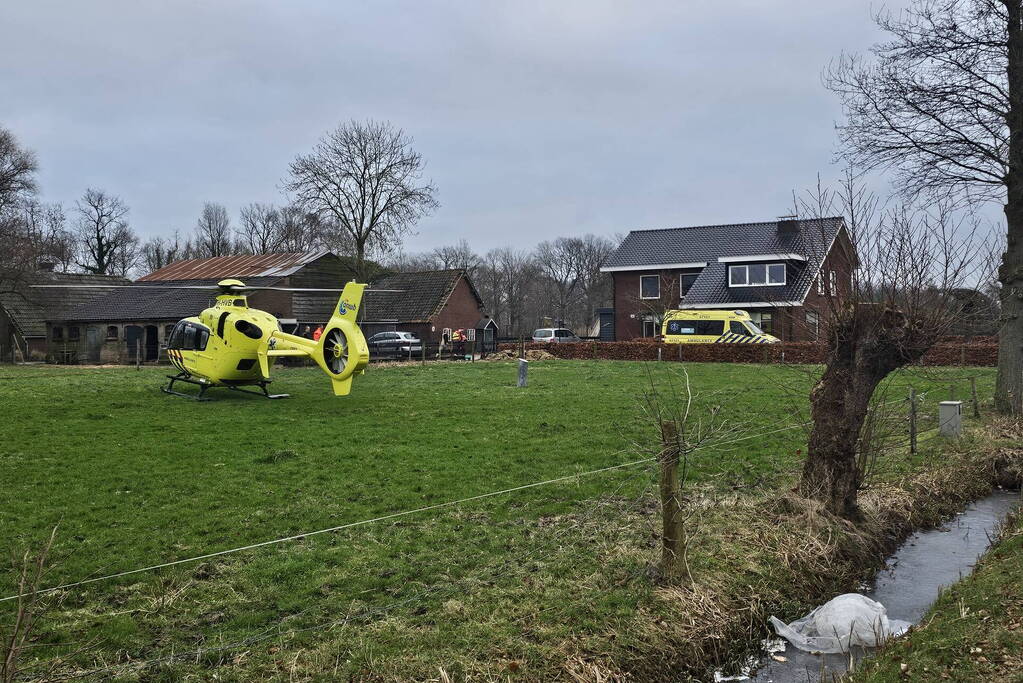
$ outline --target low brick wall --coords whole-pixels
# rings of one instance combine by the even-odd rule
[[[657,360],[659,348],[662,360],[694,362],[785,363],[805,364],[820,363],[824,360],[824,349],[819,343],[805,342],[791,342],[766,345],[720,344],[661,344],[650,341],[628,341],[624,342],[591,342],[556,344],[527,342],[526,349],[544,350],[561,359],[637,360]],[[939,343],[930,349],[921,361],[920,365],[937,366],[965,365],[972,366],[995,366],[997,362],[997,345],[993,343]],[[517,350],[518,344],[500,344],[499,349]]]

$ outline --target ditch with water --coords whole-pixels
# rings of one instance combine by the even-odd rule
[[[887,560],[885,568],[877,574],[871,584],[863,587],[862,594],[885,605],[889,618],[918,624],[938,596],[941,589],[970,574],[979,559],[991,545],[1000,524],[1020,502],[1020,493],[1001,491],[974,503],[940,528],[916,532]],[[871,651],[856,647],[852,654],[816,655],[802,651],[782,640],[771,640],[764,643],[765,649],[759,661],[751,661],[748,669],[756,671],[748,675],[728,676],[716,675],[717,681],[746,680],[762,683],[814,683],[837,679],[848,670],[850,663],[871,655]],[[803,615],[779,615],[784,622]]]

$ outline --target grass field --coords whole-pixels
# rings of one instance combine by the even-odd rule
[[[489,363],[373,368],[356,380],[351,398],[335,399],[318,369],[280,369],[273,387],[294,397],[276,402],[220,390],[212,403],[195,403],[157,392],[164,370],[0,367],[0,472],[0,544],[5,556],[38,543],[59,523],[54,566],[46,584],[54,585],[320,529],[637,460],[645,456],[635,444],[653,448],[656,432],[641,411],[641,397],[653,384],[663,389],[679,378],[676,364],[551,361],[532,364],[529,388],[516,389],[513,364]],[[657,553],[652,528],[616,523],[624,506],[648,515],[653,466],[644,464],[195,563],[65,590],[42,626],[43,658],[83,646],[71,663],[85,669],[199,649],[213,650],[146,670],[112,669],[127,678],[161,673],[172,678],[216,667],[222,676],[321,675],[399,679],[435,677],[440,666],[450,673],[501,672],[539,678],[588,638],[627,645],[630,635],[619,631],[649,598],[650,582],[641,578]],[[741,494],[782,486],[798,467],[806,437],[801,429],[773,430],[799,422],[811,377],[795,368],[695,363],[687,366],[694,389],[757,437],[700,456],[692,477],[698,484]],[[952,381],[965,396],[964,375],[977,375],[981,396],[991,395],[992,370],[953,368],[897,377],[888,398],[904,396],[908,384],[944,398]],[[14,575],[0,577],[3,597],[15,592]],[[9,619],[12,602],[0,603],[0,619]]]

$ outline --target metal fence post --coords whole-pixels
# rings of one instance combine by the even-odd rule
[[[917,454],[917,403],[915,389],[911,386],[909,396],[909,404],[910,402],[909,416],[910,450],[911,454]]]

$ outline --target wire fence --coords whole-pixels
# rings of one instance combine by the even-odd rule
[[[506,578],[515,567],[521,567],[561,547],[574,529],[565,527],[547,533],[543,542],[533,543],[528,553],[506,553],[504,558],[483,570],[460,578],[432,585],[410,596],[378,606],[367,605],[350,611],[343,617],[301,627],[287,628],[287,624],[304,615],[309,609],[289,616],[257,634],[230,642],[95,668],[62,674],[62,678],[82,678],[135,668],[146,668],[185,659],[196,659],[237,649],[275,638],[289,638],[309,632],[325,630],[371,620],[400,608],[449,592],[455,592],[474,582],[479,582],[484,575],[493,578]],[[637,473],[624,479],[613,491],[590,501],[585,517],[592,523],[595,515],[620,493],[622,489],[643,475],[651,476],[653,469],[639,467],[655,462],[657,457],[647,457],[628,462],[507,488],[311,531],[94,577],[1,598],[0,603],[30,596],[67,590],[91,584],[244,552],[321,535],[443,509],[452,509],[473,502],[628,468],[637,468]],[[811,421],[802,421],[716,443],[712,447],[717,448],[786,431],[809,427]],[[876,402],[872,409],[881,410],[897,405],[906,405],[914,400],[912,396]],[[885,444],[883,451],[889,453],[904,449],[910,445],[909,436]],[[911,417],[896,413],[887,420],[897,427],[902,427]],[[929,393],[945,391],[946,386],[917,394],[915,400],[927,402]],[[929,444],[939,438],[936,432],[916,441],[918,446]],[[973,384],[977,378],[973,375],[964,375],[958,379]],[[649,493],[649,487],[643,487],[633,504]],[[941,377],[946,382],[953,378]]]

